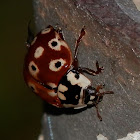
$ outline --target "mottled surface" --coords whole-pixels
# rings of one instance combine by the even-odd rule
[[[105,67],[104,72],[95,77],[89,76],[95,87],[98,84],[105,84],[105,89],[114,91],[115,95],[106,95],[103,100],[99,105],[99,110],[102,116],[103,120],[101,123],[97,118],[95,108],[91,108],[75,114],[63,113],[58,111],[55,116],[50,114],[51,110],[55,115],[55,112],[50,107],[46,108],[47,115],[44,116],[43,121],[43,133],[45,137],[45,140],[55,140],[59,139],[64,140],[96,140],[98,135],[101,134],[111,140],[115,140],[127,136],[127,134],[139,130],[140,126],[140,85],[139,87],[140,79],[140,59],[139,61],[140,53],[140,20],[139,18],[140,14],[132,1],[128,0],[125,3],[119,0],[107,0],[103,1],[99,0],[78,0],[74,1],[66,0],[59,1],[51,0],[34,0],[35,20],[38,31],[50,24],[54,26],[56,25],[62,28],[64,32],[66,42],[68,43],[72,51],[74,50],[75,39],[77,38],[81,29],[85,24],[86,28],[86,36],[84,37],[80,46],[78,56],[81,66],[87,67],[95,69],[95,63],[97,59],[100,65]]]

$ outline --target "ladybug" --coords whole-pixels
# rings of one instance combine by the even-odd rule
[[[27,39],[28,52],[25,58],[24,69],[24,79],[27,84],[32,90],[35,93],[48,103],[59,108],[70,108],[79,109],[84,108],[90,106],[95,106],[96,108],[98,119],[103,120],[99,114],[97,105],[102,99],[104,94],[113,94],[113,91],[100,92],[104,85],[99,85],[95,88],[91,86],[91,81],[83,74],[86,73],[94,76],[102,72],[103,67],[99,67],[98,60],[96,63],[97,70],[95,71],[91,69],[83,67],[79,67],[78,62],[77,56],[79,44],[82,38],[85,34],[85,28],[82,28],[80,35],[76,42],[75,47],[74,57],[72,57],[72,53],[69,47],[65,41],[61,29],[55,29],[50,25],[38,33],[33,39],[29,38]],[[29,37],[31,33],[29,29],[28,30]]]

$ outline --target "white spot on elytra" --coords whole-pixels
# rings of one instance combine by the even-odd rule
[[[46,84],[53,88],[56,88],[58,86],[54,83],[48,83]]]
[[[37,36],[36,36],[31,43],[32,46],[36,41],[37,39]]]
[[[61,84],[60,84],[58,88],[59,91],[64,92],[68,90],[69,89],[65,86]]]
[[[69,52],[70,51],[68,46],[65,41],[60,39],[59,35],[56,33],[56,38],[51,39],[48,43],[48,46],[52,49],[56,51],[60,51],[62,46],[68,48]]]
[[[97,140],[107,140],[109,139],[101,134],[100,134],[97,136]]]
[[[61,45],[60,40],[59,42],[57,38],[55,38],[53,39],[48,42],[48,46],[52,49],[56,51],[60,51],[61,49]]]
[[[133,133],[128,133],[126,137],[119,139],[116,140],[140,140],[140,131],[136,131]]]
[[[50,32],[51,30],[51,28],[47,28],[43,30],[42,29],[41,34],[46,34]]]
[[[56,59],[51,61],[49,64],[49,69],[56,72],[57,70],[58,72],[61,68],[66,62],[66,61],[61,58],[60,59]],[[56,66],[57,63],[59,63],[59,66]]]
[[[40,46],[41,47],[38,47],[35,51],[34,56],[36,59],[40,57],[40,55],[41,57],[44,51],[44,48]]]
[[[62,100],[66,100],[66,98],[62,93],[58,92],[58,97]]]
[[[38,75],[39,70],[36,64],[32,61],[29,63],[28,69],[29,67],[29,71],[31,75],[37,78],[37,73]]]
[[[53,97],[57,95],[54,91],[53,89],[52,91],[48,91],[48,94]]]

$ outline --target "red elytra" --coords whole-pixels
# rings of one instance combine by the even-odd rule
[[[72,58],[72,54],[68,46],[64,40],[61,30],[55,30],[52,26],[48,26],[47,28],[43,30],[39,33],[37,35],[32,42],[28,44],[29,47],[28,52],[25,58],[24,71],[24,78],[28,86],[38,95],[44,100],[48,103],[59,108],[63,107],[70,108],[79,109],[90,106],[95,106],[98,118],[102,121],[102,118],[99,113],[97,104],[102,100],[105,94],[113,94],[112,91],[99,92],[105,86],[99,85],[95,88],[91,86],[91,81],[82,74],[86,73],[94,76],[102,72],[103,67],[99,67],[98,61],[96,61],[96,66],[97,70],[95,71],[91,69],[84,67],[79,67],[77,56],[79,44],[82,38],[85,34],[85,30],[86,29],[82,28],[80,35],[75,44],[74,60]]]
[[[29,87],[31,87],[35,93],[48,103],[58,107],[62,106],[60,101],[55,90],[55,88],[57,88],[59,82],[63,76],[70,68],[70,67],[72,63],[72,56],[71,51],[66,43],[63,39],[62,34],[55,30],[52,26],[48,26],[47,28],[38,33],[30,45],[28,52],[25,58],[24,71],[24,78]],[[50,89],[44,87],[49,85]],[[55,65],[59,68],[58,69],[54,68]]]

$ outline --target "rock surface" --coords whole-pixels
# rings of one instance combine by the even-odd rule
[[[123,137],[126,137],[128,133],[132,133],[140,129],[140,53],[140,14],[132,0],[121,1],[123,0],[104,0],[106,1],[98,0],[63,0],[59,1],[53,0],[34,0],[35,22],[38,31],[44,28],[50,24],[54,26],[58,26],[62,28],[64,33],[66,42],[68,43],[73,53],[75,41],[79,34],[81,29],[85,24],[86,28],[86,34],[80,45],[78,56],[81,66],[87,67],[95,69],[95,63],[97,59],[100,65],[105,67],[104,73],[94,77],[88,76],[96,87],[97,84],[105,84],[105,89],[114,91],[115,95],[106,95],[103,100],[99,105],[99,110],[103,119],[102,123],[97,119],[95,108],[90,108],[78,113],[67,113],[60,111],[61,113],[55,109],[45,105],[45,112],[43,117],[42,130],[42,134],[45,140],[96,140],[98,135],[101,134],[110,140],[116,140]]]

